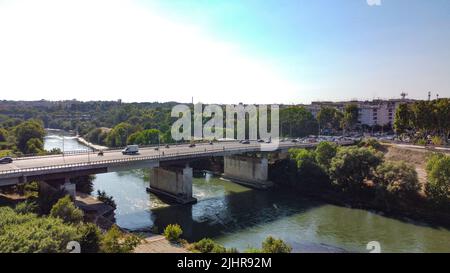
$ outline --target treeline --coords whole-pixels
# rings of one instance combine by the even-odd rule
[[[418,208],[431,213],[440,212],[444,214],[450,212],[450,156],[439,154],[430,154],[427,163],[428,180],[425,187],[421,186],[414,166],[404,161],[395,162],[384,160],[384,154],[379,150],[384,148],[374,140],[367,140],[362,142],[358,146],[346,147],[337,147],[334,143],[323,142],[319,144],[315,150],[297,149],[291,149],[289,159],[278,161],[270,168],[270,179],[278,185],[291,187],[304,192],[322,196],[326,198],[345,200],[353,204],[386,210],[413,211]]]
[[[448,142],[448,138],[450,134],[450,99],[446,98],[429,101],[419,101],[409,104],[401,104],[397,109],[395,114],[394,127],[397,134],[407,137],[419,144],[425,144],[430,142],[437,145],[440,145]]]
[[[40,155],[49,153],[44,150],[44,140],[45,132],[42,121],[34,119],[26,120],[27,121],[16,120],[12,123],[10,119],[2,120],[0,118],[0,156],[28,154],[36,154]],[[49,152],[52,153],[57,153],[60,151],[54,150]]]

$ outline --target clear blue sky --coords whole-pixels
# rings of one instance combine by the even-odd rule
[[[232,103],[307,103],[314,100],[335,100],[385,98],[397,98],[402,91],[407,92],[411,98],[426,98],[428,91],[450,98],[450,0],[381,0],[381,5],[370,6],[366,0],[112,0],[40,0],[0,0],[0,65],[0,99],[122,99],[126,101],[190,101],[192,95],[196,101]]]
[[[439,92],[441,96],[450,96],[450,0],[382,0],[380,6],[369,6],[366,0],[230,0],[226,1],[210,0],[189,1],[181,0],[171,1],[142,1],[157,7],[165,14],[175,20],[200,25],[217,39],[238,43],[246,54],[267,60],[293,81],[299,81],[311,87],[311,98],[324,99],[355,98],[363,96],[367,98],[398,96],[402,89],[412,97],[425,98],[428,91]]]

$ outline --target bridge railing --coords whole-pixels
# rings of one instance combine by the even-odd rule
[[[203,151],[194,150],[192,151],[165,151],[164,155],[160,154],[145,156],[135,156],[117,159],[101,160],[87,161],[89,162],[72,163],[58,164],[46,166],[25,168],[20,169],[2,170],[0,171],[0,175],[13,174],[21,173],[21,174],[40,171],[80,167],[91,166],[99,166],[101,167],[105,165],[152,160],[166,161],[176,159],[176,160],[197,157],[198,155],[207,156],[211,156],[215,154],[223,154],[224,152],[235,153],[239,153],[261,151],[261,144],[243,144],[247,146],[236,148],[237,147],[227,148],[224,145],[219,148],[210,148]],[[288,148],[301,147],[305,148],[310,147],[314,147],[317,143],[285,143],[277,147],[281,148]],[[351,143],[346,143],[342,142],[341,145],[348,145]]]

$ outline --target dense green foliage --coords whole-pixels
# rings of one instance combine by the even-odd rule
[[[426,168],[428,176],[428,182],[426,186],[426,192],[429,197],[436,203],[441,204],[448,204],[450,201],[450,156],[442,154],[432,154],[427,161]]]
[[[77,224],[83,221],[84,216],[82,211],[76,207],[75,206],[70,197],[70,196],[67,195],[59,200],[58,201],[52,208],[50,212],[50,216],[62,219],[64,222],[69,223]]]
[[[445,98],[429,101],[419,101],[409,104],[403,104],[398,107],[395,115],[394,126],[395,131],[399,134],[404,134],[409,136],[417,142],[421,141],[422,142],[429,136],[433,136],[437,137],[433,142],[438,143],[447,141],[450,134],[450,99]],[[440,142],[437,138],[441,138]]]
[[[6,207],[0,207],[0,252],[15,252],[21,253],[40,252],[44,253],[55,252],[67,252],[66,247],[68,242],[80,239],[76,226],[66,224],[60,219],[49,217],[39,217],[35,214],[26,213],[20,215],[10,208]]]
[[[95,253],[99,252],[102,239],[102,235],[100,230],[99,229],[96,225],[91,223],[88,223],[83,225],[79,228],[80,238],[79,243],[80,241],[81,251],[83,253]]]
[[[194,251],[192,252],[207,253],[226,253],[227,249],[223,246],[219,244],[211,239],[207,238],[203,238],[203,239],[190,245],[189,250]]]
[[[329,171],[331,178],[335,184],[344,190],[353,191],[353,192],[358,191],[364,187],[364,182],[368,179],[373,179],[373,172],[382,161],[383,155],[369,148],[345,147],[341,147],[334,158],[332,159]]]
[[[171,242],[178,242],[183,232],[179,224],[170,224],[164,229],[164,233],[165,238]]]
[[[303,107],[292,106],[290,107],[282,108],[280,111],[280,128],[282,136],[297,137],[302,137],[310,135],[316,135],[318,132],[318,123],[310,111]]]
[[[108,253],[127,253],[132,252],[135,247],[141,243],[142,239],[138,236],[131,234],[124,234],[115,224],[103,237],[100,248],[101,252]]]
[[[292,247],[287,244],[282,240],[281,239],[277,239],[271,236],[268,236],[262,243],[262,252],[265,253],[289,253],[292,251]]]
[[[343,119],[344,119],[344,115],[342,112],[335,108],[329,107],[322,107],[320,111],[318,112],[317,117],[321,130],[325,129],[329,129],[331,131],[338,131],[342,129]]]
[[[330,167],[332,158],[336,155],[337,151],[337,146],[335,143],[327,142],[321,142],[316,148],[315,153],[315,157],[316,161],[324,170],[328,170]]]
[[[377,167],[375,173],[374,177],[374,181],[380,189],[392,197],[401,200],[410,200],[417,196],[418,191],[420,190],[420,186],[418,178],[417,173],[413,165],[407,163],[402,161],[397,162],[384,162]]]

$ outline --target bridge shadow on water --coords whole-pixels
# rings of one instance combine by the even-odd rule
[[[325,204],[319,201],[315,201],[303,197],[299,197],[290,192],[272,189],[266,191],[252,190],[251,189],[241,192],[236,192],[221,196],[209,198],[200,199],[197,204],[191,205],[172,205],[151,210],[151,215],[152,221],[159,231],[169,224],[177,223],[181,225],[183,230],[183,237],[190,241],[196,241],[206,237],[214,238],[225,234],[230,233],[260,225],[266,224],[292,215],[302,213]]]

